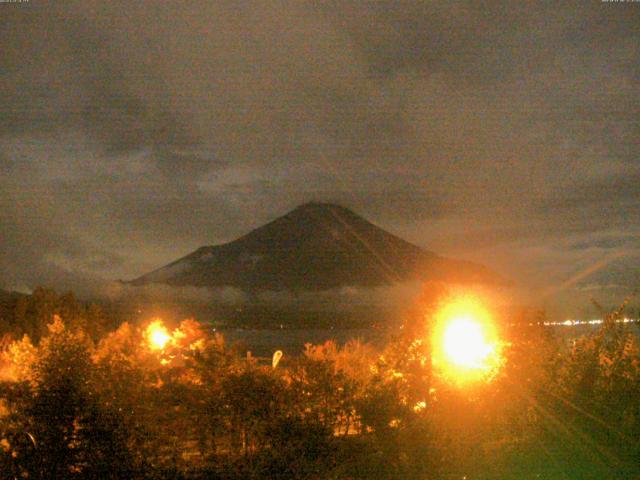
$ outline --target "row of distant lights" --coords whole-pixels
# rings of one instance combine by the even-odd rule
[[[604,320],[600,319],[586,320],[577,320],[569,319],[562,322],[543,322],[543,325],[549,325],[554,326],[559,325],[563,326],[586,325],[598,325],[604,323]],[[637,323],[639,319],[633,319],[625,317],[621,319],[615,320],[615,323]]]
[[[600,319],[585,320],[570,319],[560,322],[550,322],[550,321],[530,323],[527,325],[532,326],[536,325],[553,326],[566,326],[589,325],[599,325],[604,323],[604,320]],[[626,324],[631,323],[638,323],[640,319],[636,319],[624,317],[624,318],[616,320],[615,323],[622,323]],[[512,324],[513,327],[518,324]]]

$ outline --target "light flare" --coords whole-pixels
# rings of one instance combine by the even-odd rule
[[[446,326],[443,337],[443,346],[444,352],[450,361],[459,366],[469,368],[484,368],[488,358],[495,349],[495,345],[489,343],[483,331],[482,325],[470,317],[455,318]]]
[[[502,362],[501,349],[501,343],[491,315],[477,298],[464,296],[448,303],[437,314],[432,338],[433,352],[433,364],[442,375],[457,384],[466,384],[480,380],[488,381],[495,376]]]
[[[146,335],[149,345],[152,349],[159,350],[163,350],[168,342],[171,340],[171,336],[161,320],[160,319],[156,319],[149,324],[146,329]]]

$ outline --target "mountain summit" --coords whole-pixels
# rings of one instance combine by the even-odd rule
[[[449,281],[459,283],[493,283],[501,281],[497,275],[484,266],[468,262],[444,258],[410,243],[374,225],[350,210],[336,204],[314,202],[301,205],[283,216],[231,242],[222,245],[201,247],[188,255],[132,281],[134,285],[160,283],[173,285],[206,287],[231,286],[251,291],[272,290],[321,290],[350,286],[382,286],[413,279]]]

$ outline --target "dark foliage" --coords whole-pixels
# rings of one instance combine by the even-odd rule
[[[450,382],[432,366],[429,341],[430,317],[437,310],[442,290],[424,294],[421,319],[411,318],[381,350],[354,341],[341,348],[332,343],[308,347],[300,357],[285,359],[275,368],[264,360],[244,356],[192,319],[166,331],[170,341],[159,346],[150,341],[148,326],[121,325],[117,330],[94,338],[86,333],[88,309],[68,296],[59,297],[41,290],[24,310],[38,341],[33,345],[28,338],[5,345],[0,364],[0,478],[121,479],[417,479],[460,478],[478,479],[593,478],[631,479],[640,477],[640,351],[637,338],[622,321],[622,310],[609,314],[602,326],[566,345],[558,342],[543,326],[518,326],[504,332],[504,365],[490,380],[463,387]],[[54,316],[65,311],[71,321]]]

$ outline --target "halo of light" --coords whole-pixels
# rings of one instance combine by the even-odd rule
[[[148,341],[150,348],[156,350],[163,350],[167,343],[171,340],[171,336],[161,320],[160,319],[156,319],[149,324],[146,329],[146,337]]]
[[[463,296],[454,299],[443,306],[436,315],[434,328],[432,334],[432,362],[438,373],[457,384],[467,384],[471,382],[482,380],[489,380],[495,376],[502,362],[501,345],[497,330],[490,313],[477,298],[469,296]]]

